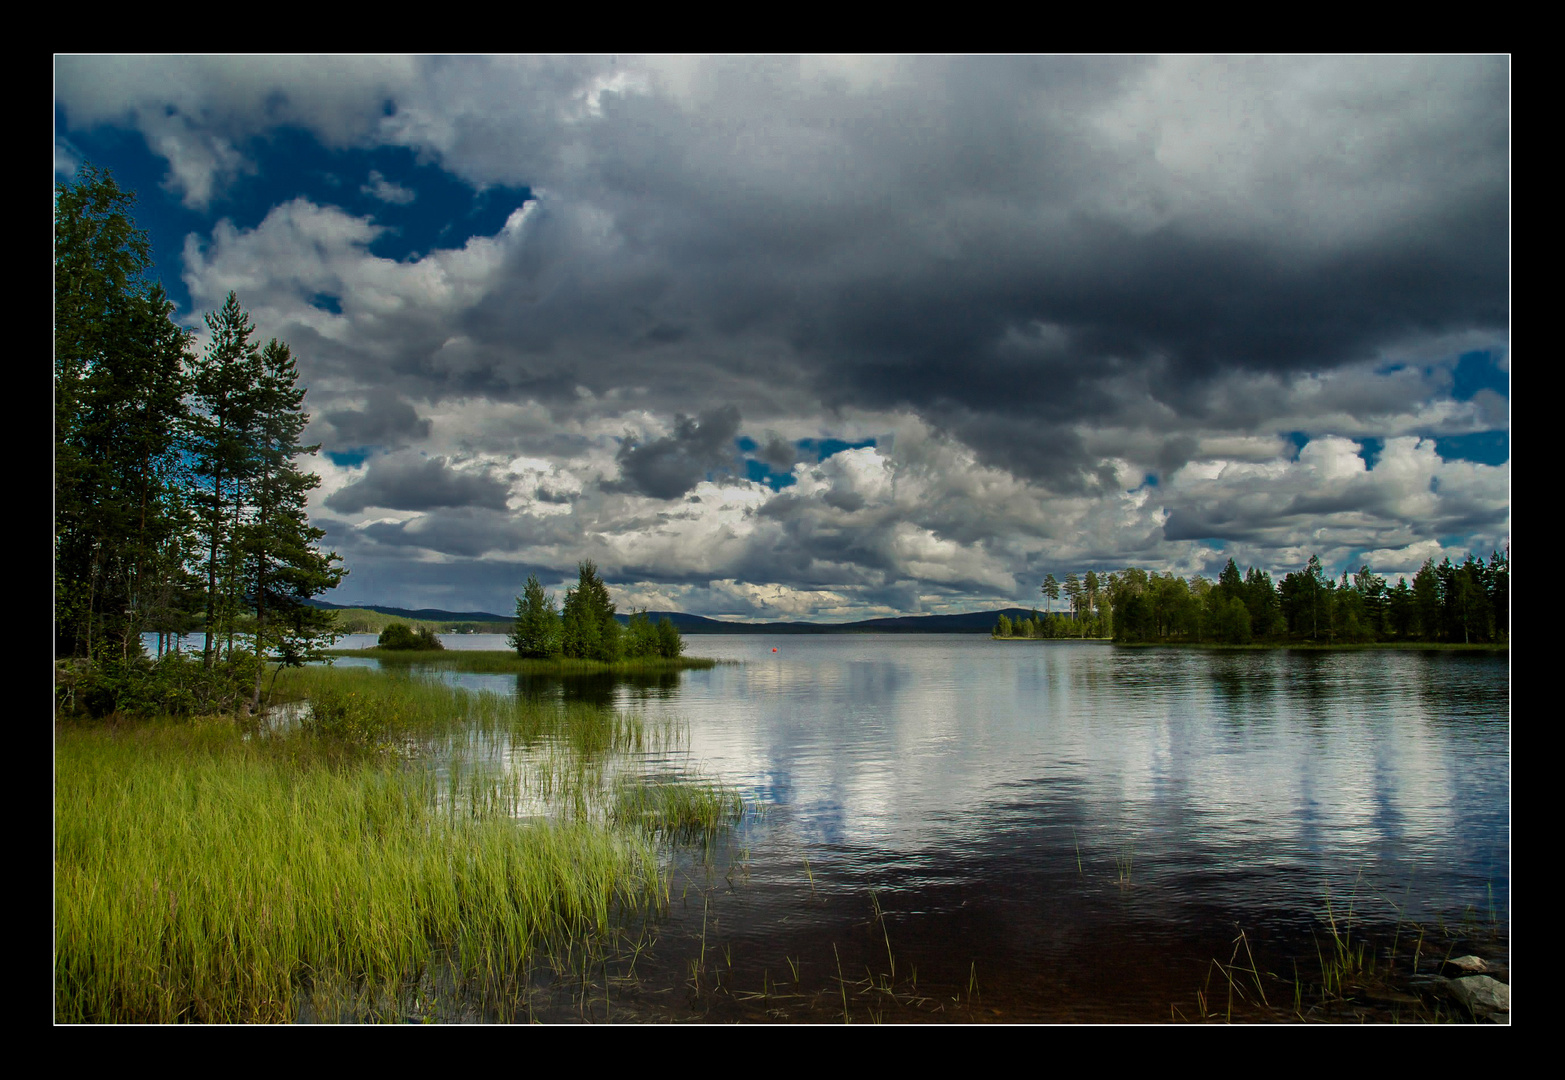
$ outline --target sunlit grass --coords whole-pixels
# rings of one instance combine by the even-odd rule
[[[56,1017],[62,1021],[281,1020],[291,1018],[296,980],[311,971],[390,984],[413,976],[437,948],[449,950],[465,974],[513,971],[541,944],[604,931],[614,905],[655,905],[660,894],[659,868],[650,839],[636,832],[569,822],[519,827],[501,790],[469,787],[459,808],[439,805],[430,776],[367,759],[328,767],[219,726],[148,725],[129,732],[61,729],[56,742]]]
[[[276,689],[286,704],[248,732],[232,719],[56,728],[56,1018],[61,1021],[275,1021],[296,1018],[302,994],[335,1016],[347,1000],[389,1001],[437,965],[460,978],[511,985],[538,950],[567,953],[606,932],[618,912],[644,910],[667,898],[656,833],[714,827],[742,809],[737,797],[710,785],[647,785],[635,821],[628,809],[638,788],[625,764],[642,751],[672,749],[683,737],[683,726],[604,708],[470,692],[401,671],[311,668],[284,672]]]

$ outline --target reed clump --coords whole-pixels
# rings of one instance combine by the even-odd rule
[[[374,754],[313,753],[330,742],[303,733],[274,739],[246,738],[233,724],[154,723],[118,729],[59,728],[56,737],[56,1018],[60,1021],[280,1021],[295,1016],[295,993],[304,978],[355,980],[391,986],[414,976],[439,951],[473,979],[514,972],[534,951],[605,931],[615,906],[647,907],[664,895],[655,847],[644,833],[581,822],[517,824],[502,791],[463,799],[462,813],[441,805],[432,776]]]
[[[639,780],[622,780],[615,786],[609,816],[613,823],[635,825],[652,832],[675,836],[684,836],[715,832],[740,820],[744,813],[744,801],[738,792],[719,784],[680,781],[650,782]]]

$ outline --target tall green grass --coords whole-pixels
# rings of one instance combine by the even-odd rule
[[[658,837],[723,828],[743,812],[737,795],[716,785],[638,780],[636,755],[678,747],[684,727],[606,708],[465,691],[405,670],[308,668],[283,672],[271,716],[249,725],[215,717],[108,727],[70,724],[55,729],[56,1018],[61,1021],[279,1021],[307,1007],[316,1015],[353,1016],[351,1002],[391,1002],[438,970],[513,995],[539,951],[568,956],[605,934],[618,914],[654,908],[668,899]]]
[[[152,725],[129,731],[62,729],[56,739],[56,1016],[59,1021],[285,1020],[293,1016],[299,979],[314,974],[389,984],[415,976],[439,949],[450,953],[465,976],[512,973],[539,947],[606,930],[614,905],[644,908],[664,895],[655,850],[643,834],[576,823],[517,825],[502,799],[466,799],[457,813],[435,800],[432,776],[369,757],[323,765],[221,726]]]

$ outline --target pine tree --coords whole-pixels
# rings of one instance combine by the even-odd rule
[[[325,532],[309,524],[307,509],[308,493],[320,485],[319,475],[301,470],[297,458],[317,453],[320,445],[302,446],[301,438],[310,417],[302,411],[306,390],[297,385],[298,372],[289,347],[273,338],[260,354],[260,376],[252,395],[248,522],[237,532],[246,578],[246,597],[256,616],[256,654],[263,657],[270,645],[282,666],[296,666],[317,655],[321,646],[335,640],[333,620],[304,612],[305,601],[338,585],[345,574],[336,553],[324,554],[317,547]],[[261,667],[258,663],[252,708],[259,707]]]
[[[55,187],[54,317],[56,649],[78,655],[114,656],[123,661],[140,654],[139,633],[155,612],[148,599],[178,590],[182,563],[181,542],[185,525],[177,490],[178,437],[185,411],[183,365],[189,336],[171,320],[173,306],[159,286],[144,277],[151,267],[150,242],[129,216],[135,194],[119,190],[110,173],[85,164],[74,183]]]
[[[579,579],[577,585],[568,591],[562,610],[561,650],[566,657],[598,660],[604,662],[614,662],[620,658],[620,627],[615,617],[615,607],[593,561],[586,560],[579,564]]]
[[[196,413],[191,428],[200,488],[197,498],[198,527],[206,550],[206,620],[203,656],[208,669],[215,661],[214,644],[217,632],[226,628],[231,641],[234,617],[237,613],[237,580],[239,571],[238,528],[245,503],[245,487],[253,470],[252,429],[256,414],[256,391],[261,379],[262,363],[258,347],[251,340],[255,328],[231,291],[221,310],[205,318],[212,335],[202,357],[193,365],[192,382]]]
[[[535,575],[530,575],[524,588],[524,593],[517,598],[516,617],[512,633],[507,640],[520,656],[526,658],[548,658],[561,655],[561,620],[555,609],[555,602],[552,596],[546,594]]]

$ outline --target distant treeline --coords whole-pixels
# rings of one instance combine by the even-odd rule
[[[1041,590],[1050,602],[1065,593],[1069,613],[1036,612],[1015,622],[1001,615],[993,637],[1112,637],[1115,642],[1168,642],[1247,644],[1252,642],[1342,644],[1392,642],[1508,643],[1510,622],[1508,554],[1493,552],[1487,563],[1470,553],[1462,563],[1426,561],[1410,582],[1401,576],[1394,587],[1366,566],[1337,580],[1327,576],[1315,555],[1301,571],[1289,573],[1275,586],[1269,573],[1251,567],[1242,575],[1231,558],[1215,583],[1197,575],[1188,579],[1134,568],[1101,576],[1090,571],[1082,581],[1072,573],[1061,586],[1050,574]]]

